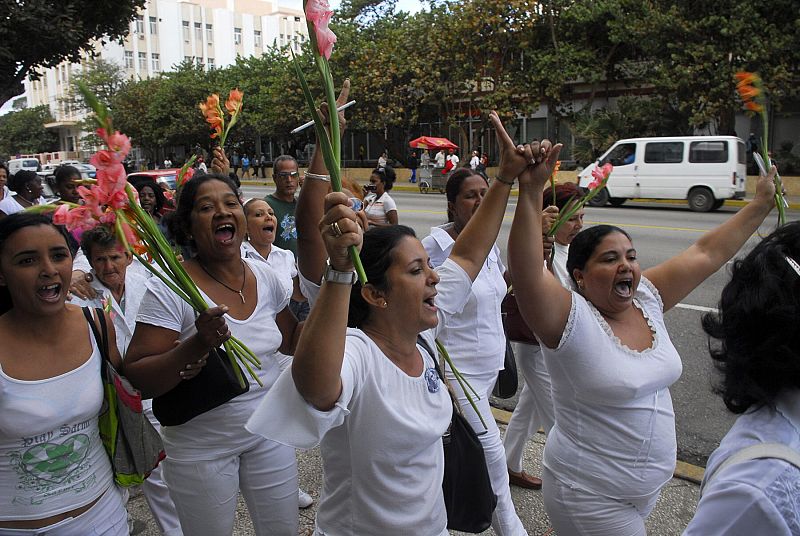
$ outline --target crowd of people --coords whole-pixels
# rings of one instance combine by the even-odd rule
[[[0,170],[0,338],[0,535],[128,535],[124,493],[117,487],[97,427],[101,409],[100,350],[81,308],[109,316],[112,363],[149,399],[162,397],[201,374],[232,335],[257,354],[262,364],[247,391],[179,425],[160,426],[149,402],[143,411],[160,432],[168,456],[144,483],[144,496],[163,535],[219,536],[232,533],[238,496],[242,493],[257,535],[296,535],[299,509],[314,500],[299,487],[296,450],[320,446],[324,472],[314,533],[321,535],[411,534],[436,536],[449,534],[442,484],[444,469],[443,443],[456,403],[479,437],[497,504],[491,525],[498,536],[527,535],[511,497],[510,484],[542,490],[546,512],[558,535],[644,535],[644,523],[675,467],[676,437],[670,387],[681,375],[681,360],[664,323],[664,313],[734,257],[774,207],[774,169],[758,180],[755,199],[678,256],[642,271],[630,236],[621,228],[601,224],[584,229],[581,209],[551,237],[546,230],[581,196],[575,184],[558,185],[553,201],[543,194],[562,148],[545,140],[516,145],[495,113],[491,113],[500,155],[497,176],[488,181],[477,152],[465,168],[439,152],[434,159],[454,168],[446,184],[447,220],[423,238],[399,223],[397,206],[389,194],[397,176],[386,161],[373,170],[366,188],[346,179],[343,192],[332,192],[323,157],[315,151],[302,182],[297,160],[285,155],[274,161],[275,193],[245,201],[228,173],[257,166],[245,156],[215,149],[208,173],[197,173],[171,202],[154,182],[136,183],[140,205],[183,253],[182,264],[210,307],[199,314],[121,246],[113,232],[102,226],[82,234],[79,244],[48,217],[24,209],[42,202],[41,181],[35,173]],[[777,229],[735,265],[717,312],[702,322],[713,342],[711,355],[724,374],[720,392],[729,409],[743,415],[710,459],[710,474],[744,446],[770,442],[800,448],[797,321],[800,305],[800,222]],[[709,481],[687,534],[797,534],[799,468],[775,455],[747,461]],[[500,306],[511,288],[534,338],[516,345],[525,387],[503,440],[487,402],[507,351]],[[541,426],[547,434],[541,479],[522,470],[523,445]],[[65,168],[55,175],[61,202],[77,203],[78,170]],[[520,187],[504,263],[497,240],[514,184]],[[454,365],[437,376],[436,339],[447,349]],[[367,282],[359,282],[349,250],[358,247]],[[457,375],[480,396],[471,405]],[[347,102],[349,82],[338,99]]]

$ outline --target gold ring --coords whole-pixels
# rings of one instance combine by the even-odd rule
[[[216,330],[216,334],[220,337],[222,337],[226,334],[223,333],[220,333],[220,330]]]
[[[330,225],[331,232],[334,237],[339,237],[343,235],[343,233],[340,228],[338,224],[338,222],[335,222]]]

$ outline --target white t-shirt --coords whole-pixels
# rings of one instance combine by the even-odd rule
[[[446,535],[446,515],[441,487],[444,465],[441,437],[450,422],[452,405],[446,390],[433,368],[432,358],[419,346],[424,362],[424,371],[420,377],[411,377],[394,365],[366,334],[357,329],[348,329],[341,375],[344,390],[332,410],[325,412],[319,411],[305,401],[296,390],[290,370],[285,371],[248,422],[248,429],[278,442],[298,448],[310,448],[320,442],[325,478],[317,519],[317,533],[332,536],[379,534],[433,536]],[[452,309],[451,301],[460,302],[466,299],[471,286],[470,279],[458,264],[449,260],[436,270],[440,277],[435,301],[439,309],[439,327],[421,334],[434,349],[434,339],[442,324],[443,308]]]
[[[7,215],[9,215],[23,211],[26,207],[22,206],[13,196],[17,194],[9,195],[7,194],[0,202],[0,210]],[[35,204],[45,204],[46,202],[44,198],[40,196]]]
[[[261,387],[244,372],[250,383],[250,391],[181,425],[161,427],[161,431],[168,456],[179,461],[213,460],[222,454],[247,448],[262,439],[245,431],[244,425],[266,392],[275,382],[280,372],[277,350],[282,341],[282,336],[275,322],[275,316],[287,306],[290,294],[278,276],[262,262],[244,260],[256,277],[258,301],[255,310],[246,320],[236,320],[226,313],[225,320],[232,334],[249,347],[261,361],[261,370],[254,369],[265,386]],[[192,307],[175,295],[158,277],[148,279],[146,293],[140,306],[137,322],[158,326],[176,332],[178,339],[182,341],[196,333],[195,322],[196,315]],[[210,307],[217,305],[200,289],[201,294]]]
[[[443,152],[439,152],[435,154],[435,159],[436,167],[440,168],[444,168],[446,156]]]
[[[634,305],[642,311],[653,333],[653,345],[641,353],[623,346],[597,309],[575,291],[571,293],[572,303],[568,321],[558,347],[554,350],[541,345],[551,380],[556,422],[548,437],[542,462],[556,477],[567,485],[610,497],[620,499],[650,496],[672,478],[676,457],[675,421],[669,386],[679,378],[682,370],[681,360],[668,335],[663,317],[663,305],[657,289],[643,276],[634,296]]]
[[[474,155],[473,155],[470,160],[470,168],[475,171],[480,163],[480,160],[478,156]]]
[[[471,292],[466,295],[463,302],[451,302],[452,308],[445,309],[446,313],[439,338],[453,359],[460,372],[474,374],[503,369],[506,343],[500,308],[507,289],[503,275],[506,269],[502,262],[499,248],[494,244],[481,270],[472,285]],[[422,243],[429,256],[433,266],[440,266],[450,254],[455,241],[446,230],[452,223],[431,228],[431,234],[423,239]]]
[[[386,167],[387,163],[387,159],[383,156],[380,156],[377,162],[377,167],[381,168],[382,167]]]
[[[273,244],[266,260],[248,241],[243,241],[241,248],[242,252],[242,257],[259,261],[264,263],[272,269],[281,279],[288,288],[290,293],[293,291],[293,280],[297,273],[296,261],[292,251],[280,248]]]
[[[553,243],[554,253],[553,261],[552,265],[553,273],[559,281],[566,289],[573,289],[572,280],[567,271],[566,265],[569,252],[569,245],[562,245],[556,242]]]
[[[20,520],[41,519],[78,508],[91,503],[113,484],[112,468],[99,436],[98,418],[103,402],[100,353],[88,323],[85,330],[92,343],[92,353],[85,362],[75,369],[51,378],[33,381],[18,380],[7,376],[0,367],[0,520]]]
[[[395,201],[389,196],[388,192],[384,192],[379,199],[375,193],[371,193],[366,196],[364,200],[365,207],[365,211],[370,222],[389,224],[387,214],[392,211],[396,211],[397,207]]]
[[[779,459],[755,459],[732,465],[716,475],[705,489],[694,516],[683,536],[751,535],[794,536],[800,533],[800,469]],[[709,459],[705,475],[712,474],[719,465],[742,449],[758,443],[780,443],[800,452],[800,391],[791,388],[777,397],[775,410],[767,406],[741,414]]]
[[[452,167],[455,168],[458,166],[460,160],[458,156],[456,154],[452,154],[447,156],[447,160],[451,162],[452,163]]]

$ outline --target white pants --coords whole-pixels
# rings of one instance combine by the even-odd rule
[[[127,514],[121,490],[113,483],[99,500],[87,511],[75,518],[69,518],[49,526],[37,529],[16,529],[0,528],[0,536],[87,536],[91,535],[102,536],[128,536]]]
[[[448,367],[448,380],[457,396],[465,416],[478,435],[483,447],[493,491],[497,497],[498,503],[493,515],[492,526],[498,536],[511,536],[528,535],[517,515],[511,498],[510,487],[505,454],[499,431],[491,411],[489,403],[489,396],[498,376],[498,371],[494,370],[480,374],[464,374],[465,378],[482,398],[475,402],[488,429],[486,432],[480,419],[471,406]]]
[[[164,477],[175,504],[184,534],[194,536],[229,536],[233,530],[238,494],[240,489],[245,499],[254,527],[256,536],[296,536],[298,532],[298,485],[295,449],[264,439],[254,442],[246,451],[235,451],[214,460],[185,462],[167,458],[164,462]]]
[[[518,370],[522,371],[524,382],[522,390],[506,431],[503,444],[505,448],[506,456],[509,469],[518,473],[523,471],[523,456],[526,441],[537,433],[540,427],[548,434],[554,423],[555,418],[551,390],[551,382],[540,346],[522,343],[513,343]]]
[[[160,530],[164,536],[183,536],[176,508],[170,495],[166,484],[163,479],[163,462],[151,473],[142,486],[145,499]],[[160,424],[153,414],[151,405],[145,405],[144,413],[156,430],[160,432]]]
[[[544,506],[553,527],[558,534],[574,536],[646,536],[645,520],[655,505],[661,490],[647,497],[621,500],[607,497],[576,488],[572,488],[557,479],[548,469],[544,468],[542,477]]]

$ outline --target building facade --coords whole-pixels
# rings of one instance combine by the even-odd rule
[[[183,61],[195,61],[204,65],[207,70],[234,64],[237,56],[245,57],[262,54],[268,46],[292,46],[297,53],[308,36],[302,10],[302,0],[149,0],[143,9],[130,24],[130,31],[123,41],[97,45],[99,58],[119,64],[130,78],[147,78],[172,69]],[[28,106],[48,105],[55,121],[44,126],[58,131],[60,152],[47,159],[80,158],[80,141],[82,134],[79,123],[83,118],[82,111],[73,109],[66,102],[71,75],[85,68],[85,64],[64,63],[46,71],[38,81],[24,81]]]

